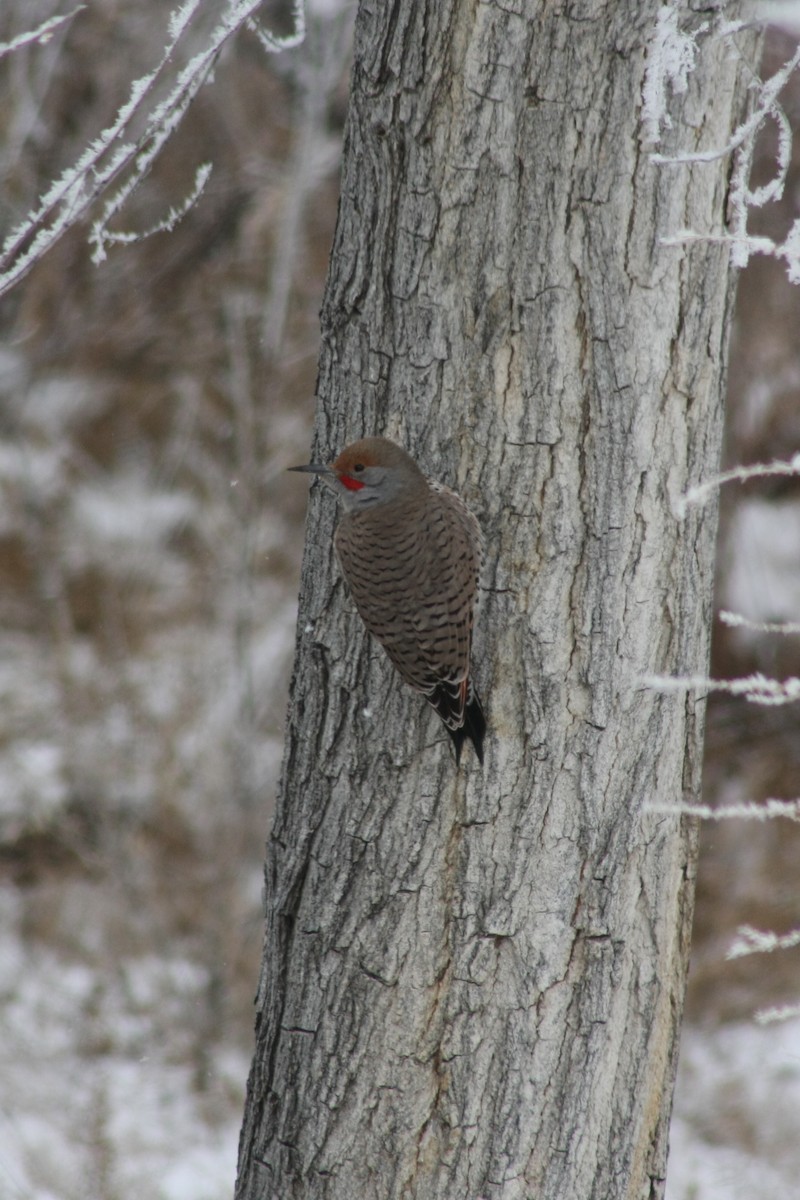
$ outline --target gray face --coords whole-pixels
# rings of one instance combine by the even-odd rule
[[[428,486],[425,478],[411,458],[399,447],[383,439],[367,438],[348,446],[332,464],[312,463],[288,469],[317,475],[337,496],[345,510],[351,512],[381,505],[394,500],[412,499],[417,494],[424,493]]]
[[[398,471],[394,468],[375,465],[363,466],[362,470],[354,470],[347,476],[361,487],[348,486],[332,471],[321,476],[326,485],[333,489],[346,511],[358,511],[377,504],[381,504],[393,499],[402,492],[403,482]]]

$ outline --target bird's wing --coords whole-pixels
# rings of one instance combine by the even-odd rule
[[[433,485],[414,507],[387,504],[378,509],[343,516],[334,540],[344,575],[365,626],[379,640],[406,683],[433,700],[433,695],[452,696],[452,705],[442,705],[450,716],[440,713],[447,723],[462,721],[467,693],[464,686],[469,676],[472,625],[481,561],[481,538],[478,523],[457,495],[444,487]]]

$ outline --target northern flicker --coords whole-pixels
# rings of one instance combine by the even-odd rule
[[[486,722],[470,673],[472,630],[482,552],[482,539],[477,520],[453,491],[427,479],[410,455],[398,445],[382,437],[368,437],[348,445],[331,464],[310,464],[290,469],[316,474],[335,492],[344,510],[333,540],[343,574],[365,627],[376,637],[405,682],[426,697],[444,723],[454,743],[457,763],[465,740],[470,739],[481,763]]]

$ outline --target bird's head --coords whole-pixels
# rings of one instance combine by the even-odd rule
[[[346,510],[355,511],[398,498],[411,489],[426,484],[425,478],[411,457],[399,446],[385,438],[368,437],[348,445],[331,464],[309,464],[289,469],[318,475],[323,482],[335,492]]]

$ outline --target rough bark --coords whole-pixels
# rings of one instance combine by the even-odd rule
[[[450,0],[361,1],[339,218],[324,309],[316,456],[369,432],[401,440],[431,474],[457,489],[478,515],[490,547],[475,658],[490,725],[485,771],[471,758],[458,773],[443,729],[419,698],[400,686],[381,651],[367,640],[332,562],[333,502],[312,493],[283,783],[268,852],[266,953],[257,1002],[257,1041],[240,1148],[239,1200],[531,1197],[551,1200],[661,1196],[692,907],[694,832],[689,824],[646,807],[697,797],[703,706],[647,690],[643,674],[703,671],[707,658],[715,517],[708,510],[678,524],[670,500],[717,465],[730,293],[727,257],[719,247],[665,248],[659,239],[679,228],[719,229],[725,212],[727,164],[657,169],[641,139],[640,96],[656,2],[472,5]],[[674,145],[702,148],[723,144],[741,112],[740,65],[722,39],[708,45],[688,92],[672,101]]]

